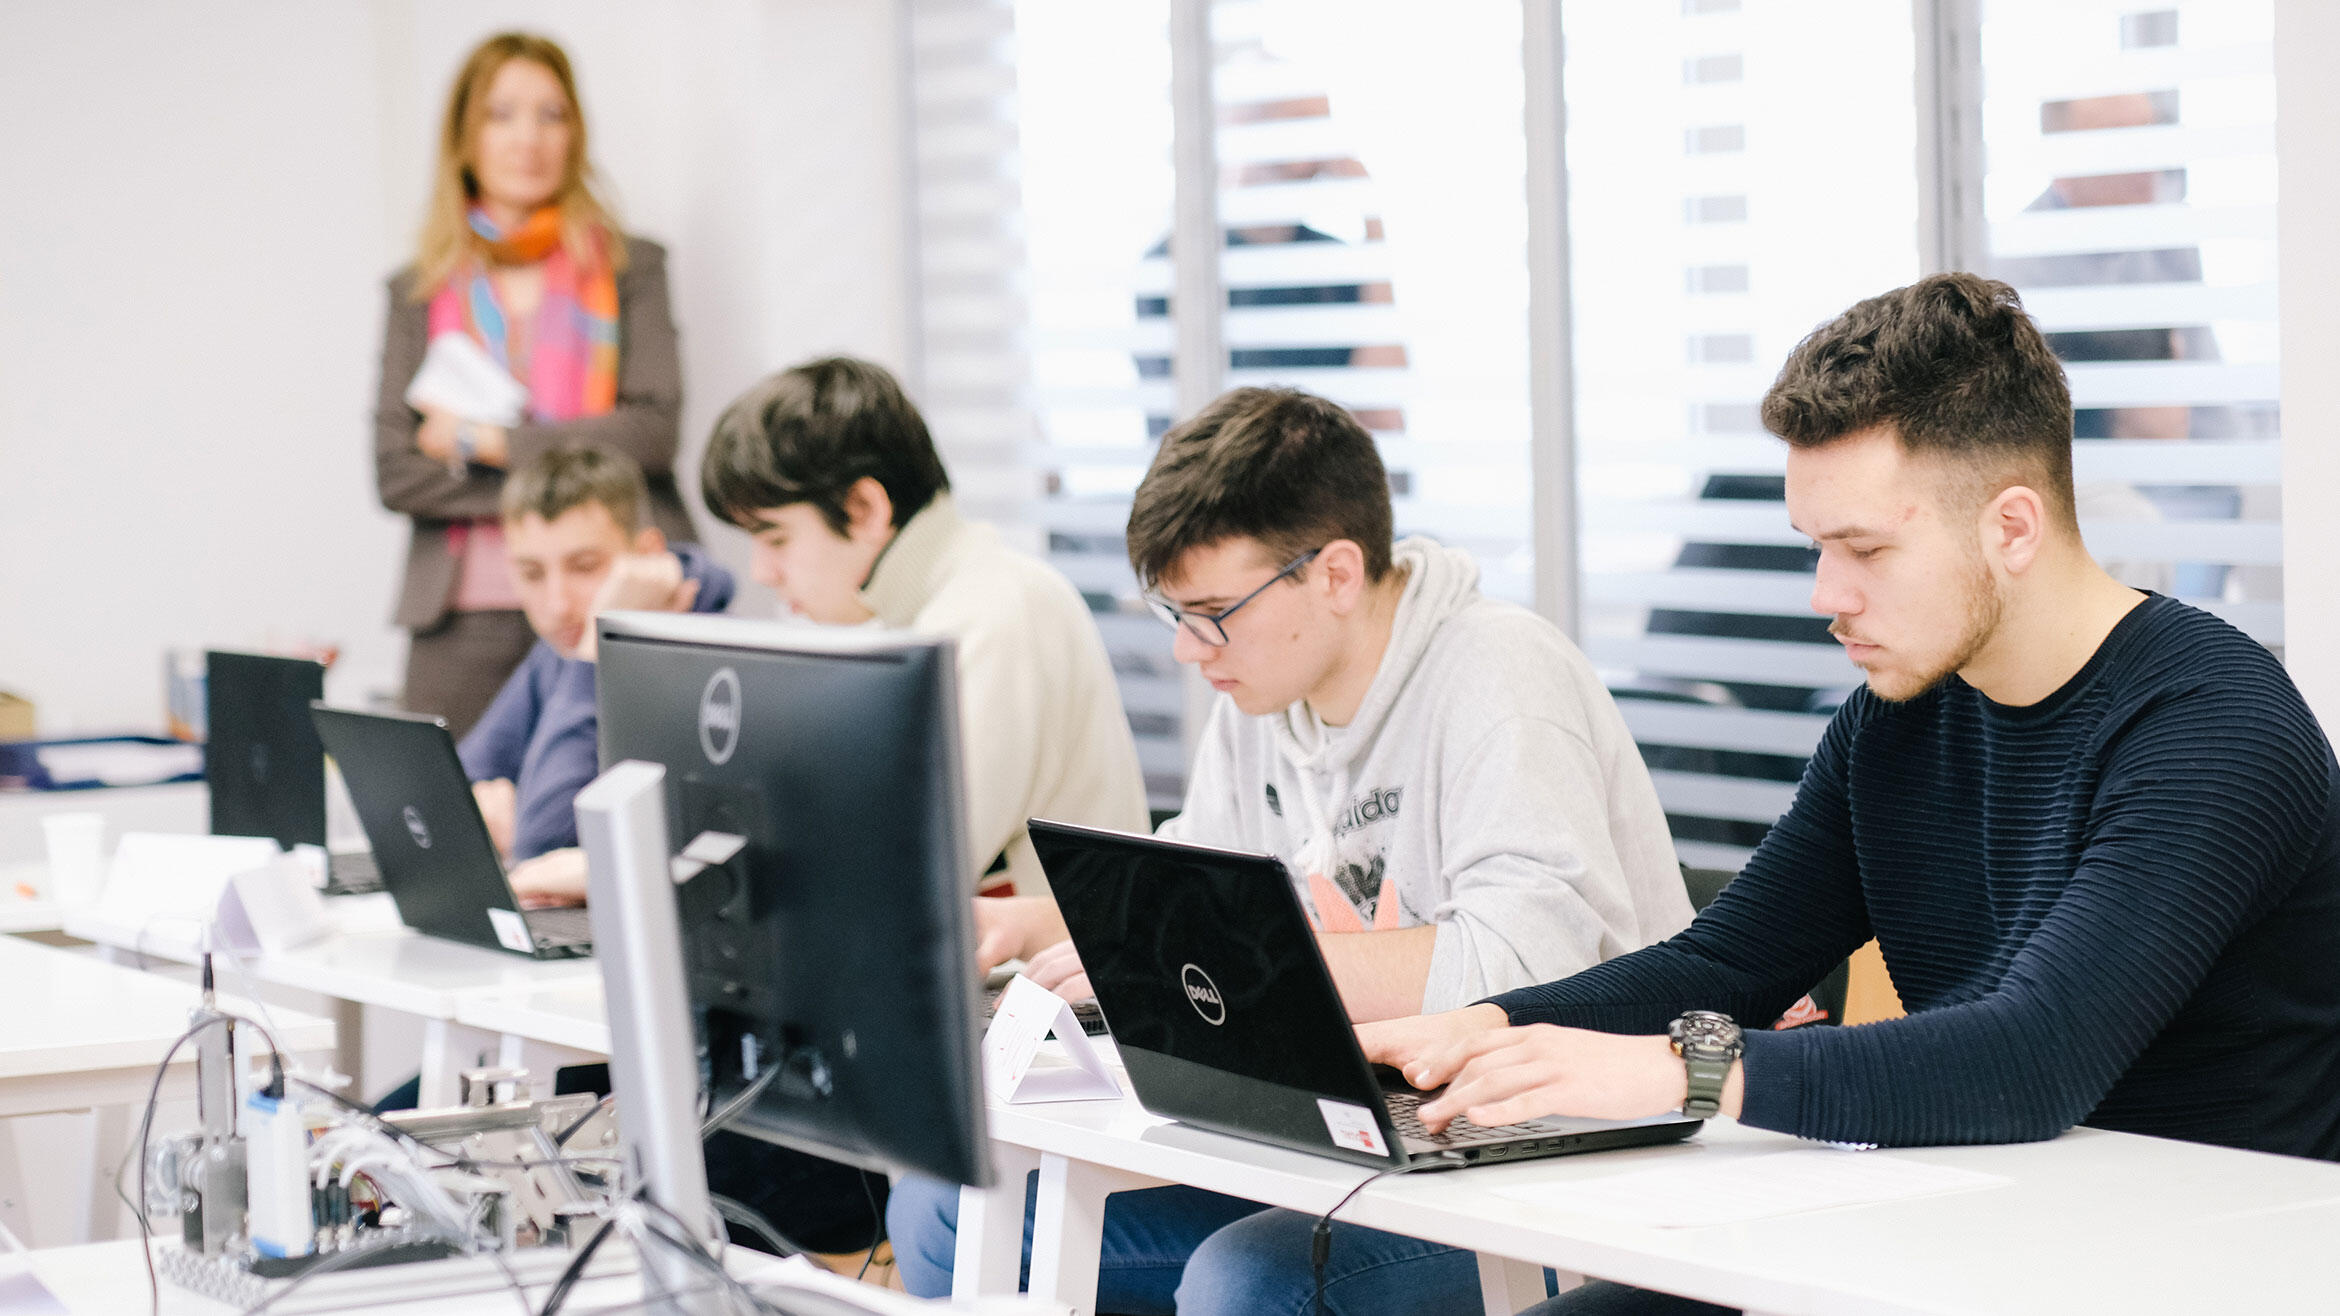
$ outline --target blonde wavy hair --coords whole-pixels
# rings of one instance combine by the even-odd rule
[[[469,224],[469,211],[478,198],[478,185],[470,163],[486,111],[487,93],[496,75],[512,60],[529,60],[552,72],[568,101],[573,131],[562,183],[552,202],[563,212],[564,245],[575,260],[589,260],[601,248],[616,271],[625,268],[625,248],[610,208],[598,195],[588,155],[586,126],[569,59],[557,43],[531,33],[506,32],[489,37],[470,53],[455,81],[442,119],[432,191],[420,233],[411,297],[426,302],[481,244]]]

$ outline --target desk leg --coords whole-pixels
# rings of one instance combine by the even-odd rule
[[[122,1236],[120,1225],[125,1209],[114,1191],[114,1172],[126,1156],[132,1155],[131,1144],[144,1107],[100,1106],[91,1111],[91,1172],[87,1178],[86,1199],[74,1242],[106,1241]],[[136,1193],[137,1167],[133,1163],[124,1179],[125,1191]]]
[[[460,1098],[460,1076],[463,1070],[477,1067],[484,1056],[497,1052],[496,1035],[438,1019],[426,1019],[424,1023],[423,1058],[419,1104],[423,1108],[454,1106]]]
[[[1543,1266],[1480,1252],[1477,1259],[1483,1298],[1483,1309],[1487,1316],[1509,1316],[1547,1298]],[[1568,1272],[1558,1272],[1560,1291],[1564,1292],[1581,1283],[1581,1276]]]
[[[1160,1185],[1166,1181],[1045,1153],[1041,1156],[1033,1235],[1030,1293],[1036,1300],[1062,1302],[1081,1314],[1095,1311],[1105,1202],[1110,1193]]]
[[[330,1014],[335,1026],[335,1047],[330,1060],[336,1072],[348,1076],[352,1084],[351,1096],[362,1100],[366,1090],[364,1070],[365,1048],[365,1007],[358,1002],[330,997]]]
[[[1037,1152],[996,1142],[990,1147],[998,1183],[991,1189],[962,1188],[954,1255],[953,1298],[957,1300],[993,1295],[1013,1295],[1017,1290],[1022,1257],[1023,1221],[1027,1176],[1040,1165]]]

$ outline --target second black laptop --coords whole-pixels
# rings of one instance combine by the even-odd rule
[[[1371,1165],[1460,1164],[1529,1158],[1679,1141],[1699,1129],[1701,1121],[1676,1115],[1627,1122],[1556,1118],[1486,1129],[1461,1120],[1435,1136],[1420,1126],[1413,1109],[1432,1095],[1376,1078],[1355,1037],[1287,871],[1277,859],[1032,820],[1031,836],[1137,1096],[1152,1113],[1230,1134]]]
[[[545,959],[591,954],[590,921],[581,908],[522,910],[510,885],[448,731],[440,719],[401,714],[359,712],[313,705],[315,727],[341,768],[386,886],[405,925],[426,934]]]

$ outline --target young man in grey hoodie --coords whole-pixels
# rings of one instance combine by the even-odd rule
[[[1278,854],[1293,873],[1350,1016],[1359,1022],[1460,1005],[1586,967],[1672,935],[1692,916],[1660,803],[1624,721],[1583,655],[1547,620],[1479,593],[1470,556],[1417,537],[1393,545],[1387,478],[1370,435],[1338,405],[1294,390],[1238,389],[1169,433],[1133,500],[1128,551],[1152,605],[1178,632],[1175,651],[1218,691],[1189,779],[1185,811],[1160,829],[1172,839]],[[1310,1219],[1185,1187],[1118,1194],[1108,1204],[1098,1306],[1118,1312],[1260,1310],[1263,1257],[1307,1294]],[[1470,1255],[1364,1229],[1337,1226],[1329,1284],[1369,1274],[1376,1310],[1434,1309],[1478,1282]],[[903,1278],[914,1293],[947,1292],[956,1195],[906,1189],[888,1210]],[[1067,996],[1086,994],[1076,954],[1065,942],[1031,956],[1030,973]]]

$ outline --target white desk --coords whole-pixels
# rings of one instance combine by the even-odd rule
[[[20,1262],[74,1316],[146,1311],[148,1300],[147,1278],[135,1239],[76,1247],[45,1249],[14,1257],[0,1255],[0,1296],[4,1296],[11,1265]],[[820,1293],[847,1294],[877,1316],[922,1316],[942,1306],[831,1276],[803,1274],[810,1263],[780,1261],[746,1249],[729,1248],[724,1257],[728,1270],[750,1283],[792,1276]],[[399,1316],[511,1316],[517,1301],[508,1289],[418,1301],[400,1301],[396,1296],[394,1270],[372,1272],[386,1277],[381,1294],[363,1306],[342,1309],[351,1313],[383,1313]],[[573,1290],[568,1310],[584,1313],[629,1308],[640,1289],[636,1276],[614,1276],[584,1281]],[[160,1286],[160,1311],[167,1316],[235,1316],[236,1309],[178,1288],[166,1280]],[[1020,1300],[989,1304],[977,1310],[980,1316],[1061,1316],[1062,1308]],[[546,1286],[531,1287],[525,1310],[534,1311],[546,1297]]]
[[[127,832],[203,833],[209,831],[209,791],[200,781],[156,785],[61,791],[0,790],[0,865],[46,860],[46,839],[39,818],[53,813],[98,812],[106,816],[107,850]]]
[[[90,957],[0,936],[0,983],[7,983],[5,1012],[0,1014],[0,1118],[86,1109],[96,1112],[90,1172],[76,1185],[78,1233],[87,1238],[114,1209],[104,1179],[128,1145],[135,1110],[143,1107],[164,1053],[186,1027],[200,994],[195,987],[105,964]],[[275,1011],[272,1028],[278,1044],[294,1055],[330,1051],[335,1040],[331,1021],[289,1011]],[[191,1092],[194,1048],[183,1047],[162,1087],[165,1098],[183,1098]],[[19,1177],[14,1163],[0,1164],[0,1178],[13,1182]],[[13,1163],[13,1140],[0,1141],[0,1157]],[[248,1054],[264,1045],[246,1030]],[[225,1002],[240,1013],[254,1014],[248,1003]]]
[[[453,1104],[458,1076],[482,1050],[509,1059],[514,1044],[501,1035],[464,1024],[458,1017],[467,1001],[567,983],[600,981],[597,963],[591,959],[545,961],[420,935],[400,925],[387,895],[330,898],[327,905],[338,932],[318,942],[288,951],[245,957],[244,964],[257,982],[319,994],[339,1003],[334,1018],[344,1029],[339,1066],[356,1074],[362,1039],[361,1007],[369,1005],[417,1015],[424,1020],[423,1105]],[[116,962],[133,963],[144,957],[191,964],[200,958],[200,926],[189,920],[160,919],[138,926],[87,908],[67,911],[63,930],[99,944]],[[549,1091],[550,1069],[535,1078]]]
[[[1500,1184],[1600,1176],[1688,1157],[1736,1157],[1809,1144],[1715,1120],[1691,1144],[1396,1177],[1358,1194],[1340,1219],[1478,1251],[1487,1312],[1512,1312],[1542,1296],[1541,1266],[1774,1313],[2142,1313],[2340,1308],[2325,1256],[2340,1225],[2340,1165],[2081,1129],[2042,1144],[1872,1152],[1993,1173],[2013,1180],[2004,1187],[1707,1228],[1662,1230],[1552,1211],[1488,1191]],[[957,1292],[1012,1292],[1018,1269],[1024,1174],[1041,1171],[1030,1280],[1033,1293],[1092,1310],[1105,1194],[1174,1181],[1314,1213],[1327,1209],[1369,1173],[1355,1166],[1168,1123],[1146,1114],[1132,1101],[989,1107],[1001,1187],[962,1195]]]

